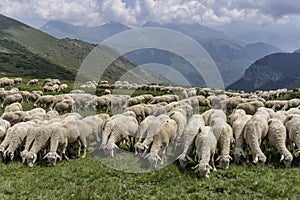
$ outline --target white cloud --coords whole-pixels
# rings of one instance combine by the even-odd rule
[[[0,13],[27,22],[31,23],[31,25],[37,26],[50,20],[58,20],[80,25],[98,25],[110,21],[120,22],[129,25],[141,25],[147,21],[151,21],[161,23],[198,23],[206,25],[218,25],[227,24],[233,21],[241,21],[245,20],[262,23],[287,23],[291,16],[300,15],[300,1],[296,0],[225,0],[151,0],[94,0],[29,0],[1,0],[0,5]]]

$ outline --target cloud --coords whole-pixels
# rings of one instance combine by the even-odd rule
[[[290,18],[290,16],[300,15],[300,1],[296,0],[228,0],[224,1],[220,0],[83,0],[49,0],[45,1],[37,0],[1,0],[0,5],[0,13],[4,14],[22,21],[31,22],[31,24],[36,26],[40,23],[44,23],[50,20],[58,20],[67,22],[78,25],[98,25],[110,21],[120,22],[128,25],[137,26],[141,25],[147,21],[151,21],[161,23],[198,23],[206,25],[217,25],[228,24],[234,21],[241,21],[245,20],[263,23],[275,22],[276,23],[286,23]]]

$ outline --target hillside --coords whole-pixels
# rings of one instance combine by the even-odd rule
[[[300,53],[275,53],[277,54],[272,54],[261,59],[252,64],[246,71],[242,78],[227,88],[228,89],[245,90],[243,91],[249,92],[257,90],[268,90],[280,88],[286,88],[291,89],[300,87]]]
[[[77,71],[86,57],[96,46],[76,39],[58,39],[48,34],[7,17],[0,15],[0,73],[4,76],[14,76],[42,78],[50,77],[64,79],[74,79],[77,73]],[[133,73],[127,71],[137,66],[131,62],[126,58],[121,56],[109,66],[102,78],[112,82],[117,80],[127,72],[128,77],[137,81],[143,79],[138,75],[133,75]],[[154,82],[159,82],[160,78],[142,70],[137,73],[144,74],[152,79]],[[107,48],[100,48],[100,53],[104,51],[108,55],[113,55],[117,53],[113,49]]]
[[[223,32],[217,31],[208,27],[197,24],[172,24],[172,23],[163,25],[151,22],[147,22],[143,27],[158,27],[171,29],[185,34],[192,38],[204,47],[216,64],[222,75],[225,85],[228,85],[239,79],[247,68],[251,64],[258,59],[275,52],[280,52],[283,51],[271,45],[264,43],[250,43],[250,44],[234,39]],[[110,23],[95,27],[76,26],[56,21],[48,23],[40,29],[54,36],[75,38],[94,43],[98,43],[110,36],[125,30],[129,30],[131,28],[119,23]],[[201,76],[194,72],[193,67],[183,59],[169,52],[152,49],[144,49],[132,52],[126,55],[130,61],[139,65],[150,63],[157,63],[170,66],[183,74],[190,83],[194,86],[205,86],[204,82]],[[164,74],[164,68],[161,68],[153,72],[160,74]]]

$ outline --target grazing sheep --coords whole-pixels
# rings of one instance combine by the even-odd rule
[[[15,152],[24,142],[25,137],[26,138],[28,131],[36,125],[36,123],[32,121],[27,121],[29,122],[23,122],[19,123],[12,127],[11,128],[13,133],[10,143],[5,151],[4,150],[3,156],[5,159],[9,159],[11,161],[13,160]]]
[[[1,105],[1,108],[5,108],[7,105],[17,102],[22,103],[23,99],[22,95],[20,94],[14,94],[10,95],[6,97]]]
[[[114,157],[114,150],[120,148],[116,145],[119,143],[124,140],[127,141],[131,140],[129,138],[136,135],[136,134],[138,130],[138,122],[135,117],[128,116],[126,119],[118,117],[113,122],[115,123],[112,129],[111,128],[112,131],[110,135],[106,145],[104,149],[108,149],[107,150],[110,154],[111,157]]]
[[[292,147],[292,151],[295,144],[298,149],[296,151],[297,155],[300,151],[300,115],[294,114],[292,114],[288,116],[284,122],[284,124],[288,132],[288,136],[290,144],[290,146]]]
[[[217,141],[213,133],[213,131],[211,127],[205,126],[200,128],[199,127],[198,133],[195,140],[196,153],[199,161],[197,165],[191,169],[195,169],[195,172],[200,172],[205,178],[209,178],[210,171],[212,168],[215,172],[216,170],[214,163],[214,156],[216,149],[217,145]],[[210,163],[212,164],[210,166],[209,162]]]
[[[247,115],[246,114],[246,112],[242,109],[236,109],[229,115],[230,125],[232,125],[234,121],[235,121],[243,116]]]
[[[233,121],[232,124],[233,133],[235,140],[235,147],[233,150],[233,152],[234,160],[236,164],[240,163],[241,157],[242,157],[246,158],[245,154],[243,150],[244,140],[243,131],[246,124],[252,117],[251,115],[243,115]]]
[[[95,135],[93,136],[95,137],[97,142],[101,142],[99,135],[100,136],[101,136],[104,129],[105,124],[108,119],[110,118],[108,114],[101,113],[103,114],[88,116],[82,119],[82,121],[83,121],[89,124],[89,126],[92,128],[92,132],[87,135],[88,138],[90,134],[91,135]]]
[[[5,113],[19,111],[23,111],[22,103],[21,105],[19,102],[14,102],[16,103],[13,103],[5,107],[4,111]]]
[[[174,110],[176,111],[172,111],[168,113],[169,117],[174,120],[175,120],[175,123],[176,121],[178,131],[176,135],[177,135],[176,140],[176,145],[175,145],[176,147],[181,145],[183,143],[182,136],[183,138],[183,133],[187,125],[187,119],[185,115],[181,112]]]
[[[43,95],[45,96],[40,96],[34,103],[34,107],[37,108],[38,106],[42,107],[46,109],[50,107],[50,106],[55,100],[55,96],[51,95]]]
[[[26,85],[38,85],[39,84],[39,80],[37,79],[31,79],[33,80],[29,80]]]
[[[280,161],[284,161],[283,162],[286,168],[292,167],[291,166],[293,158],[292,154],[289,152],[286,146],[286,137],[287,139],[286,129],[284,125],[283,126],[283,122],[277,119],[276,119],[273,118],[268,121],[269,126],[268,128],[268,132],[267,136],[268,142],[267,144],[273,148],[271,149],[275,149],[281,154],[281,158]],[[271,151],[271,155],[273,152],[274,151]]]
[[[71,113],[74,109],[74,101],[71,99],[66,99],[62,101],[57,103],[54,108],[54,110],[61,114],[62,113],[66,113],[64,112]]]
[[[141,123],[140,125],[140,129],[138,133],[139,140],[138,141],[135,145],[135,154],[143,152],[143,155],[145,155],[146,151],[150,149],[150,145],[151,145],[153,141],[153,137],[157,134],[160,129],[162,124],[167,120],[170,119],[168,115],[163,114],[156,117],[157,116],[149,116],[144,119]]]
[[[252,115],[256,112],[258,108],[263,107],[264,107],[264,103],[263,103],[260,101],[257,100],[249,102],[241,103],[235,108],[237,109],[241,109],[245,110],[246,113]]]
[[[154,134],[152,146],[151,145],[150,153],[144,158],[147,158],[149,162],[152,169],[156,169],[157,167],[158,161],[161,160],[161,164],[163,165],[166,158],[166,152],[170,142],[172,142],[175,140],[177,132],[177,125],[174,119],[167,119],[161,126],[159,130],[155,136]],[[162,159],[159,155],[159,151],[162,150]]]
[[[148,106],[147,108],[145,104],[136,104],[138,105],[134,105],[126,108],[126,111],[131,111],[135,113],[139,122],[139,123],[144,120],[147,115],[149,115],[149,111],[150,113]]]
[[[193,149],[194,147],[194,142],[200,128],[205,126],[205,123],[203,119],[202,115],[198,114],[194,114],[189,120],[185,130],[184,129],[183,138],[183,151],[178,157],[178,158],[180,165],[181,168],[185,168],[189,160],[191,160],[189,157],[189,155]]]
[[[253,153],[253,162],[256,163],[260,162],[261,166],[262,164],[263,166],[266,161],[266,157],[264,153],[262,151],[260,147],[262,140],[266,137],[268,130],[268,121],[270,117],[268,113],[268,112],[263,109],[258,109],[258,110],[252,118],[246,123],[243,134],[245,142],[250,149]]]
[[[0,118],[0,140],[2,141],[6,134],[7,130],[11,125],[10,122],[4,119]]]

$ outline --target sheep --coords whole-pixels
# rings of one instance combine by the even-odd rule
[[[38,85],[39,84],[39,80],[37,79],[31,79],[33,80],[29,80],[26,85]]]
[[[57,165],[56,164],[57,159],[58,157],[60,161],[62,160],[62,156],[65,156],[67,159],[66,154],[66,152],[68,143],[67,132],[68,131],[67,128],[65,128],[61,123],[59,127],[58,125],[55,129],[52,130],[50,138],[50,148],[49,152],[45,155],[43,159],[45,159],[47,158],[49,163],[53,166]],[[59,147],[62,147],[62,155],[60,155],[56,152],[59,150]]]
[[[71,99],[67,99],[65,100],[64,100],[60,102],[59,102],[55,105],[54,110],[58,112],[59,113],[65,113],[65,112],[69,113],[73,111],[74,109],[74,101]]]
[[[14,79],[14,84],[21,84],[23,80],[24,79],[17,77],[19,78],[14,78],[13,81]]]
[[[13,103],[5,107],[4,111],[5,113],[19,111],[23,111],[22,103],[21,105],[19,102],[14,102],[16,103]]]
[[[187,119],[185,115],[181,112],[174,110],[176,111],[172,111],[168,113],[169,117],[174,120],[175,120],[175,121],[177,125],[178,131],[176,135],[177,135],[176,140],[176,145],[175,145],[176,147],[180,146],[183,142],[182,139],[183,133],[187,125]]]
[[[62,91],[60,90],[65,90],[69,87],[68,86],[67,84],[62,84],[58,87],[60,87],[59,90]]]
[[[292,151],[295,144],[298,149],[296,151],[297,155],[300,151],[300,130],[300,115],[295,114],[291,114],[285,119],[284,124],[286,128],[288,133],[288,137],[290,144],[290,146],[292,147]]]
[[[251,118],[253,116],[249,115],[246,115],[246,114],[242,116],[241,116],[232,122],[233,136],[234,134],[235,142],[235,147],[233,150],[233,152],[234,160],[236,164],[240,163],[241,157],[242,157],[246,158],[245,154],[243,150],[244,141],[243,132],[244,128],[246,124]]]
[[[109,89],[105,89],[104,92],[105,95],[107,95],[111,94],[111,91]]]
[[[82,121],[83,121],[89,124],[89,125],[92,129],[92,132],[90,134],[94,135],[96,139],[97,142],[99,142],[101,141],[99,136],[101,136],[104,128],[104,126],[107,120],[110,118],[108,114],[105,114],[104,113],[100,114],[91,116],[88,116],[82,119]]]
[[[110,152],[110,156],[113,157],[114,157],[114,153],[115,149],[118,149],[117,143],[119,143],[124,140],[128,141],[130,136],[135,136],[138,130],[138,122],[135,117],[132,117],[130,116],[125,118],[119,117],[114,119],[113,123],[115,123],[111,129],[111,132],[108,140],[104,149],[107,149],[108,152]]]
[[[102,96],[100,97],[96,97],[86,102],[84,107],[87,109],[91,109],[95,111],[99,110],[97,109],[101,109],[105,108],[107,113],[110,109],[111,101],[111,99],[106,96]]]
[[[153,141],[153,137],[156,135],[164,122],[169,119],[169,116],[164,114],[163,114],[156,117],[157,116],[149,116],[144,119],[141,123],[138,138],[139,136],[139,139],[137,143],[135,145],[135,154],[143,152],[143,157],[148,149],[149,151],[150,145]]]
[[[300,106],[300,100],[298,99],[290,99],[292,100],[288,100],[284,107],[283,106],[282,110],[287,110],[291,108],[294,108]]]
[[[247,122],[244,129],[243,135],[245,142],[250,149],[253,153],[253,161],[255,164],[259,162],[262,166],[263,166],[266,161],[266,157],[264,153],[262,151],[260,147],[262,140],[266,137],[268,130],[268,120],[270,117],[267,111],[259,108],[255,114],[255,115],[250,118]]]
[[[164,95],[160,96],[156,96],[152,98],[149,102],[151,104],[155,104],[163,102],[170,103],[174,101],[179,101],[179,97],[176,95]]]
[[[11,125],[10,122],[4,119],[0,118],[0,140],[2,141],[6,134],[8,128],[12,126]]]
[[[14,124],[19,122],[23,120],[24,120],[25,117],[29,117],[31,115],[28,112],[24,111],[17,111],[13,112],[3,113],[1,116],[1,118],[11,123],[11,125],[15,125]]]
[[[235,121],[241,117],[246,115],[246,112],[242,109],[235,109],[229,116],[230,124],[231,126],[234,122]]]
[[[191,152],[194,147],[194,142],[200,128],[206,125],[203,119],[202,115],[198,114],[194,114],[189,120],[187,125],[184,131],[183,136],[184,140],[183,138],[184,143],[183,146],[183,151],[178,157],[178,158],[180,165],[181,168],[185,168],[189,160],[191,160],[189,157],[190,152]]]
[[[213,171],[217,171],[216,170],[214,162],[214,156],[216,149],[217,145],[217,141],[213,133],[212,127],[204,126],[198,129],[198,133],[195,140],[196,153],[199,161],[197,165],[192,168],[196,172],[200,172],[205,178],[209,178],[210,170],[213,169]],[[209,162],[210,163],[212,164],[210,166]]]
[[[19,123],[12,127],[11,128],[13,133],[10,143],[5,151],[4,150],[3,156],[6,160],[6,158],[10,159],[10,161],[12,161],[14,157],[14,153],[23,143],[25,138],[26,138],[28,131],[36,125],[36,123],[32,121],[27,121],[29,122],[23,122]]]
[[[139,123],[144,120],[147,115],[149,115],[150,112],[148,107],[145,106],[145,104],[139,104],[131,106],[127,108],[126,107],[126,111],[133,111],[136,115],[139,122]]]
[[[6,97],[1,105],[1,108],[5,108],[7,105],[17,102],[22,103],[23,99],[22,95],[20,94],[14,94],[10,95]]]
[[[286,100],[269,100],[271,101],[266,101],[265,103],[265,107],[268,108],[270,108],[276,111],[276,110],[280,110],[286,105],[288,101]]]
[[[30,92],[26,91],[20,91],[21,96],[22,94],[23,100],[24,101],[27,103],[29,102],[29,96],[32,94]]]
[[[61,122],[53,122],[55,123],[50,123],[46,125],[39,129],[40,130],[36,133],[35,138],[32,145],[30,149],[26,154],[25,156],[24,156],[28,166],[33,168],[33,164],[36,162],[37,158],[37,154],[44,149],[47,148],[47,144],[49,139],[51,136],[52,130],[53,130],[57,129],[55,128],[61,125]]]
[[[268,145],[275,149],[275,147],[280,154],[281,154],[281,158],[280,161],[284,161],[283,162],[286,168],[290,168],[292,163],[293,157],[291,153],[288,150],[286,146],[286,140],[287,136],[286,133],[286,129],[282,121],[273,118],[268,121],[269,128],[268,126],[267,140],[268,138]]]
[[[161,164],[163,165],[166,158],[166,152],[170,142],[172,142],[175,140],[177,132],[177,125],[174,119],[167,119],[161,126],[158,131],[156,135],[154,135],[153,140],[152,146],[151,147],[150,152],[145,158],[149,161],[151,169],[156,169],[157,167],[158,161],[161,160]],[[159,154],[158,154],[161,149],[162,149],[162,158],[160,158]]]
[[[245,110],[247,114],[253,115],[257,110],[258,108],[263,107],[264,107],[264,103],[263,103],[260,101],[257,100],[249,102],[241,103],[235,108],[237,109],[241,109]]]
[[[51,104],[55,101],[55,96],[51,95],[44,95],[46,96],[41,96],[34,102],[34,106],[35,108],[39,106],[45,108],[49,108]]]

